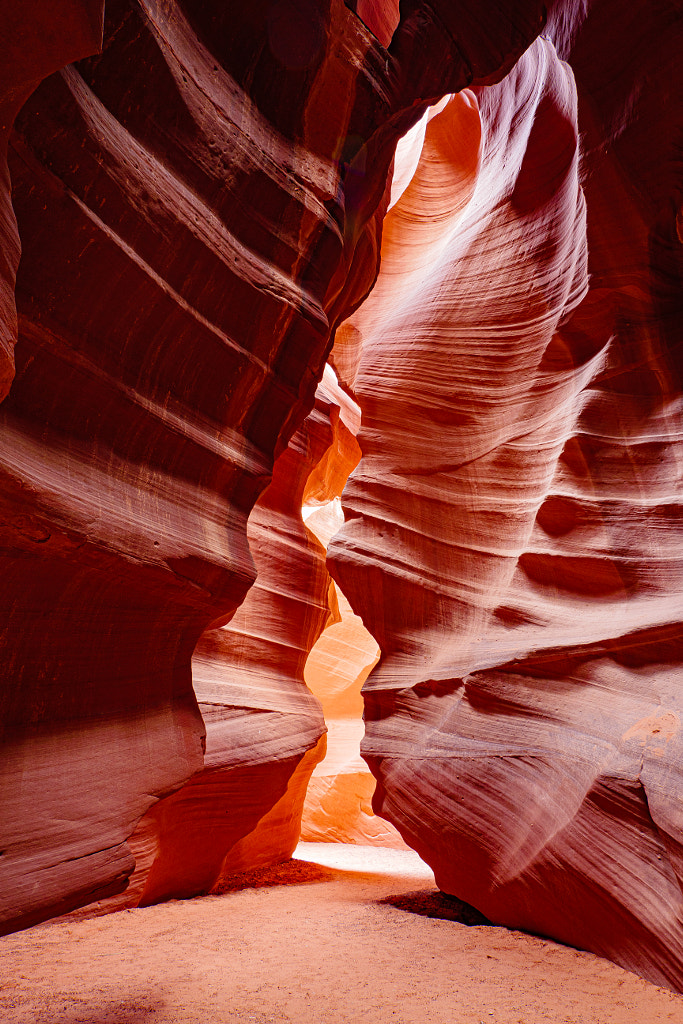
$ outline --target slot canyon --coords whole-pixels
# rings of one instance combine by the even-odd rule
[[[590,0],[311,0],[0,0],[0,608],[0,1013],[10,1023],[160,1024],[210,1019],[261,1023],[374,1019],[404,1024],[683,1022],[683,1]],[[125,987],[158,938],[171,986],[184,971],[180,949],[219,949],[239,980],[244,950],[259,941],[252,989],[219,996],[194,979],[193,1011],[128,994],[94,1008],[78,986],[120,944],[127,952],[115,986]],[[290,988],[331,940],[322,929],[326,891],[337,915],[339,965],[318,993]]]

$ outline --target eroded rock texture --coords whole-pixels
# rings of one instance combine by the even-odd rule
[[[364,416],[359,438],[364,457],[345,491],[346,524],[329,547],[332,572],[382,648],[382,659],[365,685],[366,731],[363,752],[379,781],[375,805],[434,868],[439,886],[475,905],[494,921],[536,931],[603,954],[657,982],[683,989],[683,816],[680,798],[682,754],[681,384],[683,316],[680,168],[682,19],[679,6],[637,4],[627,12],[610,0],[596,0],[581,11],[552,10],[547,30],[500,85],[463,91],[428,122],[420,161],[411,178],[409,139],[397,167],[410,181],[386,219],[381,277],[369,300],[340,331],[334,363],[354,385]]]
[[[396,830],[386,821],[374,814],[371,803],[376,782],[360,755],[360,742],[363,735],[363,700],[360,689],[381,654],[378,646],[337,586],[333,586],[337,613],[314,645],[306,662],[304,677],[308,686],[321,703],[328,731],[326,757],[314,769],[306,794],[301,823],[301,840],[312,842],[337,842],[406,847]],[[344,522],[338,497],[316,508],[307,506],[306,524],[325,547]],[[359,448],[353,464],[357,463],[360,452]]]
[[[248,520],[247,535],[258,576],[246,599],[226,626],[204,632],[193,655],[193,686],[206,728],[205,769],[175,794],[160,802],[141,823],[131,842],[148,851],[152,832],[156,854],[150,868],[140,861],[144,878],[134,876],[132,883],[142,904],[209,891],[226,876],[291,857],[299,838],[302,807],[311,772],[325,754],[325,724],[321,707],[304,683],[304,665],[330,614],[328,597],[331,583],[322,546],[304,525],[300,511],[311,474],[317,491],[338,447],[340,403],[349,404],[329,373],[316,391],[316,405],[275,464],[272,482],[257,502]]]
[[[65,64],[98,51],[101,45],[104,0],[65,0],[57,5],[45,0],[25,0],[20,4],[5,3],[0,10],[0,39],[2,46],[2,62],[0,66],[0,401],[6,396],[14,373],[14,349],[17,338],[17,321],[14,288],[20,253],[20,242],[11,199],[11,185],[7,163],[7,145],[14,120],[25,101],[42,80]]]
[[[144,812],[202,767],[204,727],[191,686],[190,654],[205,628],[227,623],[255,578],[245,533],[249,511],[269,480],[274,460],[311,408],[334,328],[366,295],[376,273],[378,232],[395,139],[419,117],[427,101],[471,82],[492,80],[510,68],[543,24],[540,3],[518,13],[512,0],[472,15],[465,3],[405,4],[400,24],[378,4],[359,4],[359,15],[338,0],[227,5],[221,0],[108,0],[102,54],[53,76],[40,86],[20,112],[11,146],[13,200],[23,254],[16,287],[19,326],[16,379],[1,409],[3,690],[0,697],[3,726],[2,922],[12,928],[122,888],[134,865],[127,839]],[[3,273],[3,316],[12,336],[11,286],[17,255],[16,237],[6,205],[1,220],[11,239]],[[98,5],[73,4],[92,29]],[[457,46],[453,36],[460,20],[471,32]],[[57,50],[59,62],[89,50]],[[26,80],[35,80],[28,44]]]
[[[0,412],[3,756],[0,919],[7,930],[123,889],[138,857],[136,900],[196,892],[292,843],[306,778],[320,752],[321,720],[302,684],[303,659],[327,615],[321,553],[300,527],[297,503],[321,442],[313,403],[334,330],[342,319],[333,364],[362,401],[362,460],[345,498],[347,523],[330,548],[334,574],[383,651],[366,687],[366,757],[379,781],[376,805],[434,867],[439,884],[498,920],[595,950],[658,981],[683,989],[680,678],[681,630],[680,498],[682,265],[680,5],[606,0],[543,7],[531,0],[486,3],[356,0],[256,1],[239,9],[215,0],[109,0],[102,53],[36,84],[59,65],[97,50],[103,12],[95,0],[48,6],[34,0],[0,16],[6,62],[0,74],[0,395],[9,387],[18,314],[16,378]],[[395,143],[440,98],[399,147],[377,288],[359,309],[373,281]],[[283,470],[249,522],[261,583],[233,620],[256,575],[246,523],[279,454]],[[338,464],[325,456],[306,485],[322,501]],[[228,801],[242,824],[215,829],[215,809]],[[191,686],[190,658],[201,636],[195,664],[206,729]],[[3,157],[11,123],[27,97],[11,140],[8,176]]]

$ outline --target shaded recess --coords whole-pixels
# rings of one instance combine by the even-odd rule
[[[491,925],[490,921],[476,909],[458,898],[442,892],[432,892],[421,889],[414,891],[385,897],[380,901],[405,912],[434,919],[447,920],[471,927]]]

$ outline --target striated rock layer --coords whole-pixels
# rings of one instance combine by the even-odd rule
[[[11,184],[7,162],[7,147],[14,120],[26,100],[43,79],[67,63],[97,52],[101,47],[104,0],[63,0],[58,6],[46,0],[25,0],[20,4],[5,3],[0,10],[0,41],[2,45],[2,63],[0,67],[0,401],[6,396],[14,374],[14,349],[17,339],[17,319],[14,289],[20,253],[20,241],[11,200]]]
[[[360,743],[363,733],[361,687],[380,655],[379,648],[336,585],[334,593],[338,613],[325,629],[312,649],[306,662],[304,677],[310,689],[321,702],[328,731],[326,757],[314,769],[306,794],[301,823],[301,840],[307,842],[338,842],[406,848],[399,835],[391,825],[374,814],[371,804],[376,782],[360,755]],[[313,531],[325,548],[344,521],[338,497],[316,508],[309,505],[305,511],[307,527]]]
[[[542,6],[534,2],[519,14],[511,0],[471,15],[465,3],[406,3],[399,23],[364,15],[391,46],[389,50],[342,0],[236,7],[216,0],[107,0],[103,52],[46,80],[23,107],[12,138],[10,167],[22,258],[16,288],[19,329],[15,381],[0,410],[2,525],[1,573],[3,755],[0,919],[7,930],[124,887],[134,865],[127,839],[144,812],[203,766],[204,727],[191,686],[190,655],[204,630],[227,623],[255,578],[245,532],[248,514],[269,480],[274,460],[311,408],[334,328],[367,295],[377,268],[379,223],[394,143],[436,95],[504,74],[542,26]],[[14,234],[2,286],[11,286],[17,252]],[[468,45],[453,42],[459,17],[471,30]],[[77,4],[92,27],[98,5]],[[2,299],[5,319],[13,317],[6,289]]]
[[[359,752],[363,728],[361,686],[380,655],[378,646],[337,586],[328,578],[328,603],[331,613],[323,630],[306,658],[303,677],[308,687],[321,703],[327,728],[326,756],[315,766],[306,791],[299,836],[303,841],[352,843],[406,847],[396,830],[372,812],[371,802],[375,781]],[[333,417],[334,441],[308,478],[303,496],[306,504],[302,510],[308,533],[320,542],[319,552],[324,558],[330,538],[344,522],[339,497],[349,475],[360,459],[360,450],[356,438],[360,424],[358,405],[340,389],[330,366],[326,370],[318,395],[329,395],[339,412]]]
[[[142,862],[131,883],[142,905],[208,891],[228,875],[290,858],[299,839],[303,800],[312,770],[325,754],[326,744],[323,710],[304,682],[304,663],[330,615],[328,599],[331,581],[326,568],[324,550],[304,524],[300,509],[311,475],[317,491],[338,448],[341,404],[349,404],[328,368],[324,381],[316,391],[316,405],[275,464],[272,482],[254,506],[247,525],[247,535],[258,575],[255,583],[228,625],[203,633],[193,655],[193,686],[207,731],[204,769],[177,793],[160,802],[141,823],[131,842],[149,851],[150,833],[154,834],[154,858],[150,866]]]
[[[291,847],[307,776],[321,752],[322,721],[302,682],[303,659],[327,615],[321,554],[297,522],[303,477],[316,461],[316,414],[287,450],[310,409],[336,324],[335,366],[363,403],[362,460],[346,496],[347,523],[329,550],[334,574],[383,651],[367,684],[365,756],[379,781],[376,805],[434,867],[439,884],[503,923],[532,929],[609,956],[655,981],[683,989],[683,819],[680,806],[681,520],[680,498],[682,265],[680,6],[639,1],[625,10],[613,0],[550,4],[542,40],[544,8],[531,0],[485,4],[319,0],[252,4],[238,12],[217,0],[110,0],[101,54],[36,84],[60,64],[98,49],[102,9],[96,0],[61,4],[57,14],[37,0],[0,16],[5,62],[0,78],[0,396],[9,388],[16,335],[16,378],[0,412],[0,526],[2,690],[0,921],[4,931],[124,888],[138,858],[136,897],[144,902],[208,889],[224,875]],[[384,235],[382,273],[370,300],[357,309],[374,280],[393,145],[413,125],[399,151]],[[250,604],[230,622],[256,577],[246,523],[282,452],[282,470],[248,527],[262,578]],[[319,497],[338,470],[325,456],[309,486]],[[192,688],[190,658],[200,637],[195,674],[204,720]],[[456,94],[417,122],[429,104],[447,93]]]
[[[439,887],[470,902],[496,922],[536,931],[606,956],[658,983],[683,990],[683,852],[681,688],[683,585],[681,498],[683,267],[680,205],[683,19],[679,8],[639,3],[625,12],[610,0],[594,0],[578,18],[558,8],[549,15],[548,38],[536,41],[503,83],[460,93],[427,123],[420,161],[411,178],[409,139],[396,170],[410,168],[386,221],[380,279],[370,298],[340,331],[334,362],[355,388],[363,413],[361,462],[344,492],[346,524],[328,548],[332,572],[382,649],[382,659],[365,684],[366,730],[363,752],[379,782],[374,806],[434,868]]]

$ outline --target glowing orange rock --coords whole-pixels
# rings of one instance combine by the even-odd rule
[[[405,847],[395,828],[373,814],[371,803],[375,782],[360,754],[359,747],[363,734],[361,686],[381,654],[377,645],[337,587],[336,598],[338,613],[335,621],[328,625],[311,651],[306,663],[305,678],[309,687],[321,702],[328,730],[326,757],[314,770],[308,789],[302,817],[301,838],[305,841],[332,841]],[[306,522],[325,546],[344,522],[339,501],[334,500],[307,515]]]
[[[334,443],[330,412],[338,416],[338,405],[326,401],[320,389],[316,407],[275,464],[272,482],[254,507],[246,530],[258,574],[255,584],[228,625],[204,633],[193,656],[193,684],[207,729],[205,770],[151,811],[158,849],[140,897],[143,904],[206,892],[220,882],[221,876],[290,858],[299,838],[302,805],[311,771],[325,753],[325,725],[320,705],[304,684],[304,663],[328,617],[329,580],[323,550],[305,527],[301,515],[302,498],[311,472]]]

